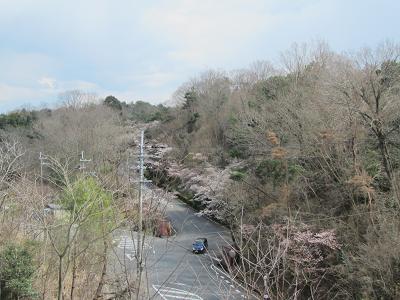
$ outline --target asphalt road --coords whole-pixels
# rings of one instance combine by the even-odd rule
[[[150,237],[145,240],[145,254],[146,258],[145,267],[147,274],[148,288],[151,299],[172,299],[203,300],[226,299],[257,299],[250,295],[236,282],[230,279],[229,275],[215,266],[215,257],[221,246],[229,244],[230,240],[229,233],[226,228],[197,214],[193,209],[176,199],[170,199],[166,205],[166,214],[172,222],[176,233],[172,238],[160,238]],[[116,240],[116,252],[120,258],[124,257],[128,271],[135,272],[136,266],[134,255],[136,239],[129,232],[120,232]],[[207,237],[209,244],[208,254],[193,254],[191,249],[193,241],[199,237]]]

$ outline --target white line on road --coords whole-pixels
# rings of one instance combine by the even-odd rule
[[[175,299],[194,300],[203,300],[201,297],[196,294],[184,290],[178,289],[172,287],[156,285],[152,285],[153,289],[165,300],[167,300],[171,298]]]
[[[222,274],[226,276],[227,278],[231,280],[232,281],[225,280],[225,282],[229,284],[232,283],[233,283],[240,287],[245,291],[247,290],[246,288],[236,281],[229,276],[229,274],[221,270],[213,265],[212,264],[210,268],[216,272],[217,275],[219,272],[219,277],[223,279],[226,278],[220,274]],[[248,297],[242,294],[241,295],[241,297],[245,299],[248,299]],[[236,289],[236,292],[241,293],[238,289]],[[252,295],[253,297],[255,296],[253,295]],[[257,298],[256,296],[255,298]],[[231,286],[232,288],[232,285]]]
[[[222,259],[220,259],[211,255],[208,253],[206,253],[206,257],[207,256],[213,260],[217,261],[218,262],[222,262]]]
[[[135,258],[134,254],[126,254],[126,257],[131,261],[133,261]]]
[[[164,298],[163,296],[164,299],[173,298],[185,300],[197,300],[200,298],[193,298],[189,297],[191,298],[186,297],[182,298],[181,296],[169,295],[163,295],[168,298]]]
[[[127,236],[121,236],[121,239],[118,245],[118,248],[123,249],[130,249],[135,250],[137,242],[137,240],[133,240],[131,237]],[[153,247],[149,245],[149,244],[145,242],[144,244],[144,248],[147,249],[152,249]]]

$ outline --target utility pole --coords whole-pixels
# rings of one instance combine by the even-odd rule
[[[143,257],[142,248],[144,244],[145,237],[143,234],[143,239],[142,241],[143,227],[143,184],[147,182],[152,182],[144,178],[144,131],[141,131],[140,149],[139,162],[139,171],[140,169],[139,177],[140,175],[139,182],[139,222],[138,226],[137,245],[137,273],[138,277],[137,296],[139,296],[139,293],[143,268]]]
[[[81,152],[81,156],[80,160],[81,164],[79,168],[83,172],[85,171],[86,167],[85,163],[90,162],[91,162],[91,159],[85,159],[84,156],[84,151]]]
[[[143,227],[142,229],[143,215],[143,193],[142,188],[143,190],[144,170],[143,172],[144,164],[144,133],[142,130],[141,133],[140,151],[139,160],[140,175],[139,180],[139,217],[137,247],[138,270],[139,271],[141,275],[142,264],[141,242],[141,238]]]
[[[43,155],[41,151],[39,154],[40,166],[40,175],[41,185],[41,189],[42,197],[44,192],[43,181],[43,166],[45,165],[49,165],[49,164],[46,160],[48,159],[47,156]]]

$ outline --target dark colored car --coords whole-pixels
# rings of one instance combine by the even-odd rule
[[[197,238],[193,244],[192,249],[193,253],[205,253],[203,252],[207,251],[208,246],[208,242],[206,238]]]

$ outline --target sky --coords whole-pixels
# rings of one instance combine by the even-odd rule
[[[373,47],[386,40],[398,42],[400,23],[400,0],[141,0],[0,0],[0,114],[23,107],[34,108],[54,105],[62,92],[77,89],[104,97],[112,94],[122,101],[130,102],[140,100],[152,103],[162,103],[168,100],[179,86],[191,78],[209,69],[219,69],[230,70],[243,68],[258,60],[278,61],[279,55],[293,44],[321,40],[325,41],[337,52],[354,51],[363,47]]]

